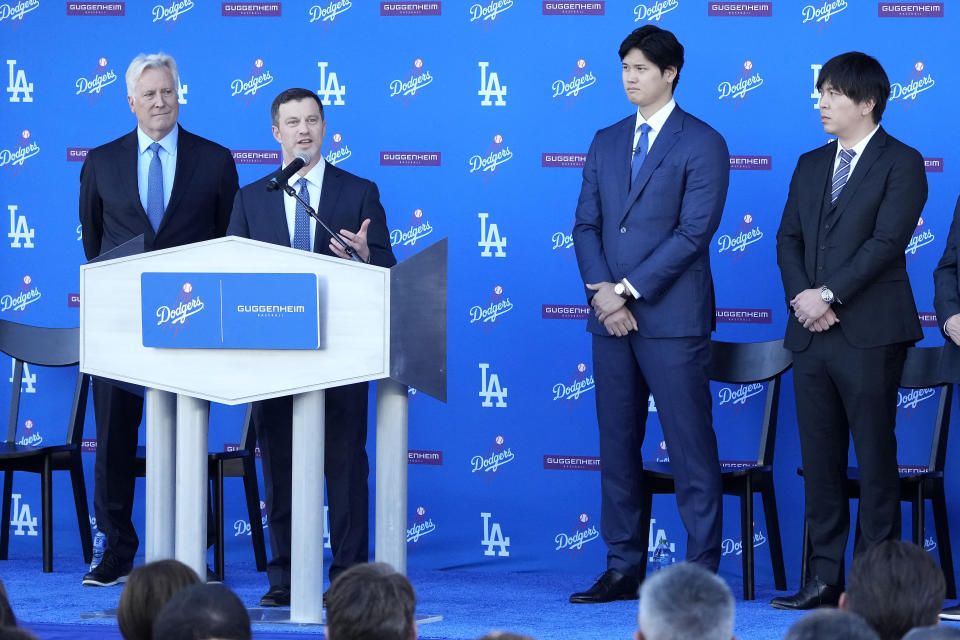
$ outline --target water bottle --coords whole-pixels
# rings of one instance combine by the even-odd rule
[[[661,537],[656,545],[651,562],[651,571],[657,571],[666,568],[673,562],[672,556],[669,545],[665,537]]]
[[[103,555],[106,544],[106,535],[97,530],[93,540],[93,546],[92,561],[90,565],[90,572],[99,565],[102,560]]]

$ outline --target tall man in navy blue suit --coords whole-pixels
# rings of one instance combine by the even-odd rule
[[[655,398],[676,481],[678,510],[688,533],[687,559],[716,572],[721,554],[721,481],[709,386],[710,334],[715,327],[714,293],[709,257],[710,242],[721,220],[729,180],[729,157],[725,142],[717,132],[676,105],[673,95],[684,60],[684,49],[672,33],[648,24],[632,32],[620,45],[624,88],[637,113],[596,133],[587,156],[573,233],[576,255],[593,313],[586,328],[592,335],[601,464],[601,533],[608,547],[607,570],[589,590],[571,595],[573,603],[594,603],[637,598],[640,562],[647,550],[648,532],[640,530],[643,442],[649,394]]]
[[[325,129],[323,106],[317,95],[308,90],[294,88],[280,93],[271,106],[273,136],[281,144],[284,167],[301,152],[310,153],[311,161],[287,181],[311,204],[331,230],[337,231],[365,262],[389,268],[395,264],[384,212],[376,185],[325,162],[321,152]],[[368,461],[365,448],[367,428],[367,382],[329,389],[326,394],[325,469],[333,561],[328,571],[331,581],[351,565],[368,561]],[[261,606],[287,606],[290,599],[292,399],[288,396],[254,403],[253,419],[263,459],[272,558],[267,568],[270,588],[260,601]],[[280,191],[269,192],[265,189],[272,175],[245,186],[237,193],[227,234],[344,258],[348,255],[292,197]]]
[[[811,576],[797,594],[772,599],[771,606],[782,609],[808,609],[837,603],[843,589],[844,559],[849,529],[849,501],[845,489],[849,443],[852,435],[861,481],[855,556],[887,539],[899,539],[901,523],[895,428],[898,388],[908,346],[923,337],[903,254],[915,229],[928,194],[922,154],[889,135],[880,124],[890,90],[888,78],[879,61],[863,53],[849,51],[825,62],[818,79],[820,116],[825,132],[838,139],[800,156],[794,172],[777,236],[777,252],[786,301],[793,313],[787,322],[784,345],[795,354],[793,372],[804,479],[806,520],[809,530]]]

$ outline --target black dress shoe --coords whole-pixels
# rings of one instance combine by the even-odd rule
[[[290,605],[290,586],[273,585],[261,599],[260,604],[261,607],[285,607]]]
[[[133,567],[133,560],[123,560],[109,549],[104,551],[101,562],[93,569],[82,577],[82,585],[87,586],[110,586],[126,582],[127,578]]]
[[[825,606],[836,606],[843,591],[842,587],[827,584],[818,578],[811,578],[794,596],[780,597],[774,598],[770,603],[773,608],[788,610],[807,610]]]
[[[608,569],[602,574],[591,588],[585,591],[572,594],[568,600],[572,603],[602,603],[620,600],[638,600],[639,581],[634,578],[621,573],[614,569]]]

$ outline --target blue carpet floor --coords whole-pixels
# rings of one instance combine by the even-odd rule
[[[420,637],[436,640],[474,640],[494,628],[526,633],[539,640],[630,639],[635,628],[637,602],[619,602],[602,605],[570,605],[566,596],[590,585],[596,575],[583,573],[493,572],[486,566],[437,570],[411,569],[409,575],[418,595],[418,614],[442,615],[441,621],[420,625]],[[83,615],[117,607],[121,587],[87,588],[79,586],[85,569],[71,558],[57,557],[54,574],[42,574],[40,557],[17,557],[12,552],[10,561],[0,562],[0,573],[18,620],[44,640],[93,639],[119,640],[115,619],[88,619]],[[737,596],[736,635],[741,640],[779,640],[802,614],[770,609],[768,600],[778,594],[770,584],[757,583],[757,599],[751,602],[741,601],[740,575],[723,575]],[[255,572],[248,552],[227,557],[226,584],[250,607],[255,607],[267,587],[266,575]],[[261,640],[287,640],[322,637],[322,627],[259,623],[254,625],[254,638]]]

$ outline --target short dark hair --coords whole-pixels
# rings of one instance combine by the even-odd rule
[[[135,569],[130,574],[121,594],[117,611],[118,626],[122,636],[127,640],[151,640],[153,623],[163,606],[177,593],[187,587],[200,583],[200,579],[190,567],[176,560],[168,559],[149,563]]]
[[[5,588],[1,580],[0,583],[0,628],[5,627],[16,627],[17,625],[16,619],[8,599]]]
[[[317,94],[309,90],[301,88],[290,88],[280,93],[274,100],[271,106],[271,116],[274,127],[279,125],[279,109],[280,105],[293,101],[298,101],[312,98],[317,104],[321,119],[324,120],[324,110],[322,102]]]
[[[913,627],[936,624],[945,596],[945,582],[941,569],[931,556],[918,545],[897,540],[887,540],[864,552],[855,556],[850,570],[846,592],[847,608],[863,617],[883,640],[899,640]]]
[[[158,614],[153,627],[153,637],[165,640],[207,640],[215,638],[221,640],[251,640],[251,627],[248,612],[238,597],[228,588],[220,584],[199,584],[185,588],[171,598]]]
[[[816,87],[819,92],[826,83],[858,104],[872,99],[874,103],[872,117],[875,124],[880,123],[891,89],[888,76],[878,61],[871,56],[860,52],[848,52],[836,56],[827,61],[821,69],[817,79]]]
[[[672,90],[675,91],[684,61],[684,49],[673,33],[652,25],[646,25],[632,31],[622,42],[619,49],[619,55],[622,61],[633,48],[641,51],[645,57],[661,71],[661,75],[668,67],[674,67],[677,72],[672,84]]]
[[[330,640],[411,640],[414,636],[415,623],[414,616],[416,601],[414,590],[408,579],[384,563],[357,564],[345,571],[333,581],[327,594],[327,624]]]
[[[836,609],[822,609],[809,614],[790,627],[783,640],[878,640],[877,634],[862,617],[849,611]]]
[[[39,640],[36,636],[25,629],[10,626],[12,627],[0,627],[0,640]]]

